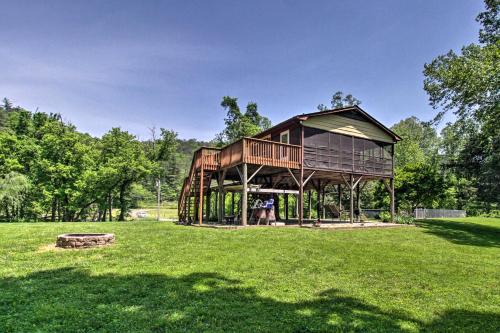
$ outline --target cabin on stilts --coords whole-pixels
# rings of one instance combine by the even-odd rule
[[[395,211],[394,182],[394,146],[401,138],[367,113],[358,106],[298,115],[252,137],[245,137],[222,148],[202,147],[195,152],[188,175],[184,181],[178,204],[179,221],[187,223],[234,223],[242,225],[251,224],[256,199],[272,200],[277,221],[301,224],[308,220],[343,219],[352,223],[361,215],[360,196],[365,185],[372,181],[381,181],[390,195],[390,213],[393,220]]]

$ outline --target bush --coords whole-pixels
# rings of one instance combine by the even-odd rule
[[[389,222],[391,220],[391,216],[389,212],[385,212],[385,211],[379,214],[380,219],[384,222]]]
[[[490,210],[490,211],[486,213],[481,214],[479,215],[483,217],[500,218],[500,210],[496,209],[492,210]]]
[[[413,216],[406,213],[401,213],[403,214],[396,214],[395,218],[394,219],[394,223],[403,224],[413,224],[415,219],[414,218]]]
[[[413,216],[405,212],[401,212],[403,213],[396,214],[394,217],[394,223],[403,224],[413,224],[415,220]],[[379,214],[379,218],[384,222],[390,222],[391,220],[391,216],[389,212],[384,211]]]

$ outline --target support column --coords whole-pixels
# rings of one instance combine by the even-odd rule
[[[203,191],[204,185],[204,175],[203,164],[200,169],[200,179],[199,196],[198,220],[200,225],[201,224],[203,223],[203,203],[204,195]]]
[[[394,178],[390,178],[390,206],[391,222],[394,222],[395,212],[395,199],[394,182]]]
[[[360,183],[359,181],[356,187],[356,208],[358,212],[358,222],[360,222],[361,216],[360,199]]]
[[[281,220],[280,207],[280,196],[278,193],[275,195],[273,194],[274,203],[275,215],[276,221],[280,221]]]
[[[350,177],[350,187],[349,185],[350,191],[350,223],[352,224],[354,221],[354,209],[353,186],[354,188],[353,179],[353,174],[351,174]]]
[[[321,196],[322,218],[324,220],[326,219],[326,215],[325,202],[325,189],[324,187],[321,191]]]
[[[316,212],[317,210],[317,219],[321,220],[320,219],[322,218],[321,213],[321,180],[318,180],[318,185],[316,189],[317,195]]]
[[[186,222],[188,222],[190,221],[191,207],[191,194],[189,191],[188,195],[186,211]]]
[[[298,217],[299,225],[302,226],[303,221],[304,201],[303,181],[303,168],[301,168],[300,177],[299,195],[298,200]]]
[[[207,221],[210,221],[210,211],[212,207],[212,189],[211,191],[210,186],[209,184],[207,191],[207,201],[206,208],[205,217]]]
[[[311,219],[311,210],[312,202],[311,191],[310,189],[307,193],[308,207],[308,219]]]
[[[214,192],[214,209],[216,220],[219,221],[219,207],[218,203],[219,199],[219,191],[217,188]]]
[[[342,202],[342,198],[343,194],[342,192],[342,188],[341,184],[338,184],[338,199],[339,217],[339,221],[341,221],[341,212],[343,211]]]
[[[233,192],[231,192],[231,210],[230,215],[233,216],[234,216],[235,200],[235,193]]]
[[[300,138],[301,152],[300,174],[299,181],[299,193],[298,218],[299,224],[301,227],[303,222],[304,200],[304,195],[303,191],[304,185],[303,187],[304,181],[304,128],[301,124],[300,130],[301,128],[301,140]]]
[[[243,182],[242,196],[241,201],[242,199],[241,209],[242,207],[241,218],[241,224],[245,226],[247,225],[247,201],[248,197],[247,186],[247,164],[243,162],[242,169],[242,184]]]
[[[223,188],[226,172],[226,170],[222,170],[219,174],[218,181],[218,189],[219,187],[218,195],[218,199],[219,203],[218,208],[218,223],[222,223],[224,219],[225,209],[224,190],[224,186]]]
[[[289,205],[288,194],[287,192],[284,196],[284,210],[285,220],[288,221],[289,217]]]

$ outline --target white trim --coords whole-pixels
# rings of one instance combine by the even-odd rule
[[[287,130],[280,133],[280,143],[284,143],[289,144],[290,142],[290,132],[291,131]],[[284,136],[287,135],[287,142],[283,142],[282,139],[283,135]]]

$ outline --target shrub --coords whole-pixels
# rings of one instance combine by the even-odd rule
[[[400,224],[413,224],[415,219],[414,218],[413,216],[406,213],[400,213],[402,214],[397,214],[394,219],[394,222]]]
[[[385,212],[385,211],[379,214],[380,219],[384,222],[389,222],[391,220],[391,216],[389,212]]]

